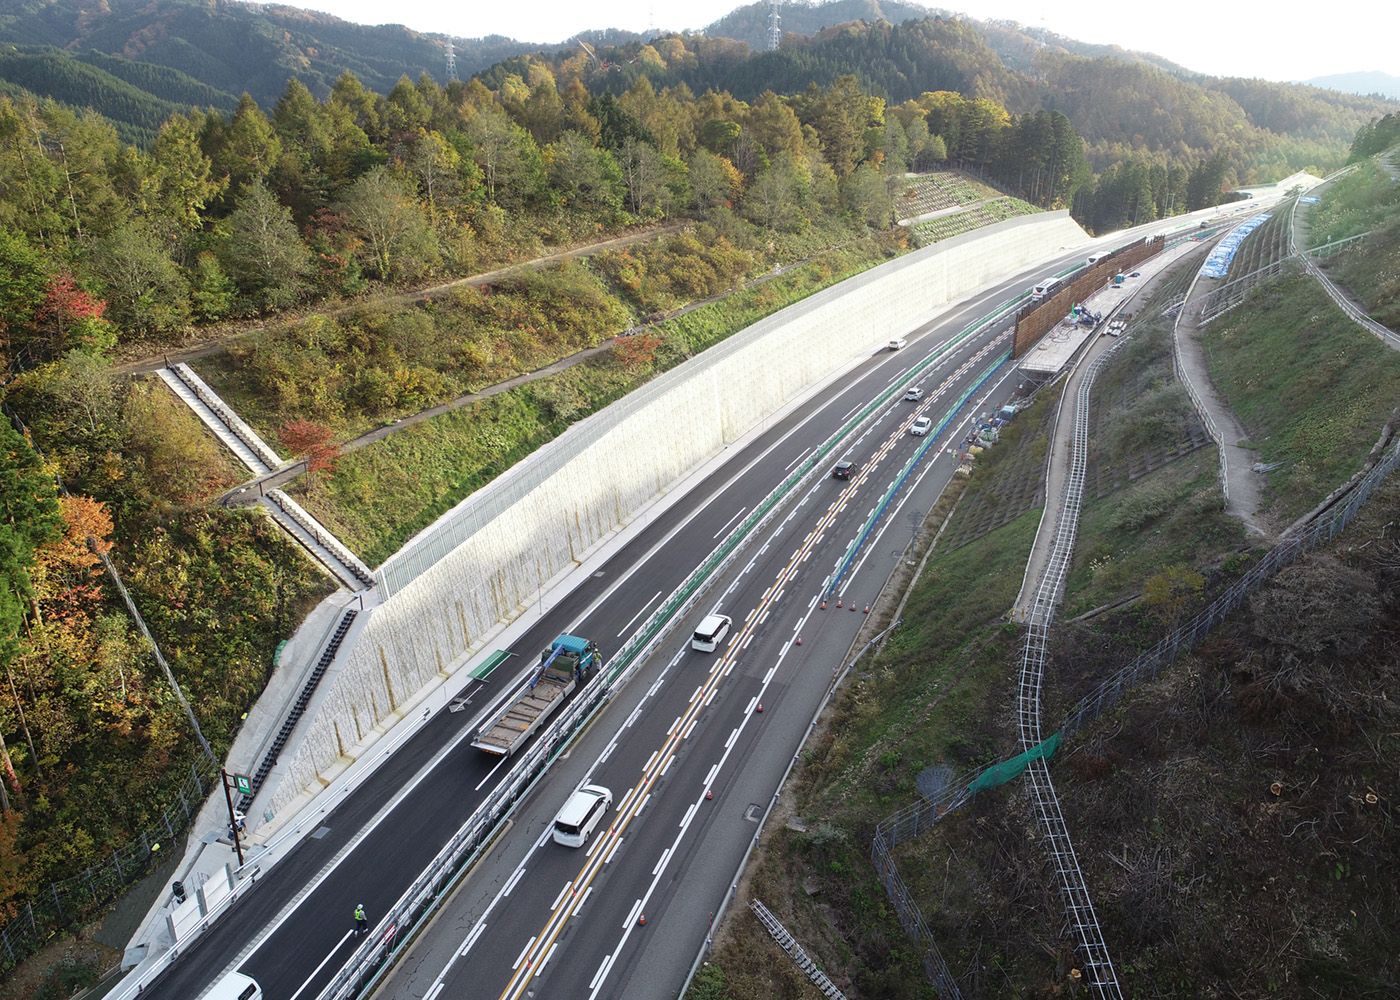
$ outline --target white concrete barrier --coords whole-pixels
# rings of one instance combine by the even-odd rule
[[[1065,211],[1012,219],[909,253],[808,297],[752,325],[575,426],[468,498],[413,539],[376,572],[384,603],[373,609],[356,646],[345,652],[341,671],[267,805],[278,812],[373,739],[374,731],[425,685],[461,666],[494,627],[525,610],[545,583],[574,565],[683,477],[802,393],[864,354],[932,319],[943,308],[1088,238]]]

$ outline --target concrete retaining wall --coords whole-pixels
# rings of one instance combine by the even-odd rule
[[[356,646],[342,654],[344,666],[267,806],[278,811],[344,761],[421,688],[462,665],[493,628],[527,608],[544,583],[570,568],[683,477],[801,393],[863,355],[934,317],[941,308],[1088,238],[1064,212],[1013,219],[910,253],[809,297],[747,328],[583,421],[470,497],[410,542],[376,573],[384,603],[373,609]]]

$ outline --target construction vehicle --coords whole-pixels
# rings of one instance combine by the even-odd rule
[[[577,686],[588,679],[601,665],[601,654],[595,642],[572,635],[560,634],[540,656],[540,662],[517,693],[481,727],[472,743],[474,747],[496,756],[508,756],[524,743],[566,699]]]

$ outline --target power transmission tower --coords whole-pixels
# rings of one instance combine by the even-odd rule
[[[767,51],[777,51],[780,46],[782,34],[780,24],[781,18],[778,12],[778,0],[773,0],[770,4],[767,31]]]
[[[445,43],[445,51],[446,77],[448,81],[453,81],[458,80],[455,56],[455,49],[454,44],[450,38]]]

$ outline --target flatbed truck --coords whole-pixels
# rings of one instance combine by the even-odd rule
[[[566,699],[573,690],[592,675],[601,666],[601,654],[595,642],[576,636],[561,633],[540,656],[540,663],[514,697],[481,727],[472,743],[475,747],[495,756],[508,756],[524,743]]]

